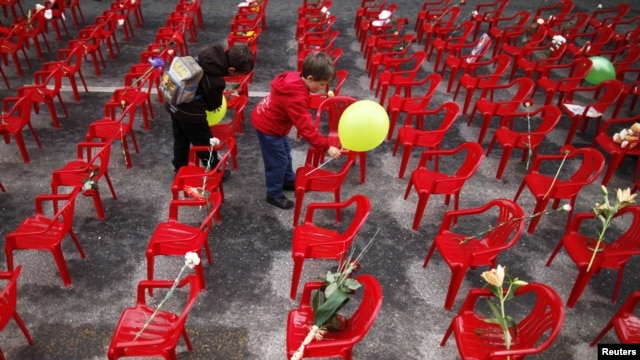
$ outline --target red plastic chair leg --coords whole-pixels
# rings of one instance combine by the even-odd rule
[[[452,273],[444,307],[446,310],[451,311],[457,294],[461,284],[464,278],[465,270],[459,267],[452,267],[451,270]]]
[[[303,264],[304,260],[302,257],[295,257],[294,255],[293,260],[294,264],[291,283],[290,296],[291,300],[296,300],[297,290],[303,268]]]
[[[567,307],[572,308],[574,307],[576,303],[587,284],[588,284],[594,273],[593,271],[586,272],[586,268],[579,268],[579,273],[567,301]]]

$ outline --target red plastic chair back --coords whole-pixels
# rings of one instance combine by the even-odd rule
[[[192,346],[186,331],[185,326],[189,312],[195,304],[200,290],[197,277],[191,274],[182,279],[179,283],[177,289],[185,288],[188,284],[189,289],[188,297],[183,308],[175,313],[165,309],[160,309],[155,315],[149,326],[138,338],[138,334],[151,315],[156,309],[155,305],[148,304],[145,296],[146,290],[159,288],[170,289],[174,284],[174,280],[139,281],[137,289],[137,301],[135,306],[125,309],[122,313],[111,339],[107,354],[109,360],[114,360],[123,357],[138,357],[159,356],[176,359],[176,347],[181,336],[184,338],[187,348],[192,351]]]
[[[635,255],[640,255],[640,239],[637,235],[640,230],[640,206],[634,205],[621,208],[613,218],[613,222],[625,215],[630,215],[630,219],[622,221],[626,227],[623,233],[615,239],[604,244],[603,250],[596,253],[593,263],[588,272],[587,269],[593,255],[593,248],[595,244],[595,240],[592,235],[585,235],[591,233],[594,226],[601,226],[600,221],[593,212],[576,214],[567,228],[566,232],[555,248],[545,266],[549,266],[563,246],[578,269],[578,275],[567,301],[567,307],[573,308],[583,291],[594,274],[598,274],[603,269],[614,269],[618,272],[615,286],[612,297],[612,302],[616,302],[622,282],[624,270],[631,257]]]
[[[506,350],[502,330],[498,324],[487,322],[483,316],[477,314],[475,310],[481,298],[490,298],[494,295],[487,289],[472,289],[469,293],[457,315],[453,318],[440,345],[444,346],[453,332],[461,359],[481,358],[492,359],[523,359],[528,355],[541,354],[551,346],[558,336],[562,328],[565,316],[565,311],[561,300],[556,291],[547,285],[539,283],[530,283],[517,289],[514,298],[510,301],[517,301],[521,296],[525,302],[533,297],[534,304],[528,314],[521,320],[517,322],[517,334],[514,335],[510,349]]]
[[[342,331],[332,332],[319,341],[313,341],[306,346],[303,354],[303,358],[320,357],[340,357],[346,360],[350,359],[354,346],[364,338],[373,325],[382,306],[383,294],[379,281],[371,275],[359,275],[356,279],[363,287],[356,292],[362,292],[360,304],[353,314],[349,317],[347,327]],[[305,288],[298,308],[289,312],[287,326],[287,355],[289,359],[299,347],[309,331],[309,327],[313,322],[313,311],[311,305],[311,292],[318,289],[323,283],[317,282],[305,284]]]
[[[0,135],[5,137],[5,143],[9,143],[9,135],[13,136],[25,163],[29,163],[30,159],[28,153],[23,137],[23,128],[27,126],[39,148],[43,147],[31,123],[31,112],[32,104],[29,97],[25,96],[24,97],[14,98],[8,97],[3,100],[3,111],[0,115]]]
[[[612,317],[602,330],[594,339],[590,344],[590,346],[594,346],[613,326],[621,344],[636,344],[640,343],[640,330],[637,325],[640,321],[640,317],[635,315],[637,306],[640,302],[640,291],[634,291],[629,296],[622,306],[620,308]]]
[[[477,170],[484,157],[484,152],[482,148],[479,144],[472,142],[466,142],[453,149],[439,150],[427,150],[423,152],[417,167],[412,173],[403,198],[407,199],[412,188],[415,187],[418,197],[418,202],[412,228],[417,231],[430,195],[435,194],[445,195],[445,204],[448,204],[451,196],[454,195],[454,210],[458,210],[459,198],[460,192],[465,183]],[[461,165],[452,173],[442,173],[435,169],[432,170],[427,168],[427,163],[431,158],[437,158],[433,160],[440,161],[439,157],[447,157],[451,159],[455,159]]]
[[[515,202],[526,185],[532,193],[536,200],[536,204],[533,214],[539,213],[545,210],[549,202],[554,199],[553,207],[557,208],[560,200],[569,200],[571,208],[568,214],[568,223],[571,219],[576,198],[584,186],[593,183],[603,170],[605,161],[604,157],[597,149],[590,147],[584,147],[579,149],[563,150],[564,153],[537,155],[522,182],[514,198]],[[541,173],[541,169],[545,163],[559,164],[563,161],[568,162],[579,162],[571,172],[555,179],[555,174]],[[532,234],[540,220],[539,215],[531,219],[527,232]]]
[[[413,110],[408,112],[404,127],[399,129],[398,134],[393,150],[393,155],[395,156],[400,145],[404,148],[399,173],[399,178],[404,178],[405,171],[414,147],[420,147],[428,149],[439,149],[441,143],[444,139],[448,130],[452,127],[460,112],[459,106],[453,102],[446,102],[437,108],[432,110],[431,109]],[[427,128],[415,128],[409,125],[412,117],[428,119]]]
[[[16,309],[17,301],[17,283],[22,267],[20,264],[12,271],[4,272],[0,272],[0,279],[8,281],[0,293],[0,331],[4,330],[11,318],[13,318],[20,328],[30,345],[35,344],[27,328]]]
[[[451,310],[456,296],[465,274],[469,268],[474,268],[478,266],[495,266],[496,259],[502,251],[512,247],[516,244],[524,228],[524,212],[518,204],[508,199],[495,199],[479,207],[456,210],[446,212],[440,225],[438,232],[433,241],[426,256],[423,267],[427,266],[436,248],[450,268],[452,275],[444,306],[446,310]],[[475,238],[470,230],[457,231],[454,227],[458,222],[471,224],[476,223],[486,217],[491,217],[495,229]]]
[[[629,129],[635,123],[640,121],[640,114],[633,117],[623,118],[614,118],[606,120],[595,138],[595,143],[597,143],[601,149],[609,155],[607,163],[607,167],[602,181],[602,185],[607,185],[616,170],[627,155],[640,157],[640,146],[631,142],[624,148],[620,144],[613,141],[613,135],[624,129]],[[638,172],[640,169],[640,161],[637,161],[636,170],[634,174],[633,182],[636,182]]]
[[[305,259],[334,259],[339,262],[339,266],[345,266],[346,257],[356,236],[366,221],[370,213],[371,207],[370,201],[365,195],[357,194],[344,202],[312,203],[308,205],[303,223],[295,226],[292,241],[292,255],[294,263],[291,286],[291,298],[295,299],[298,285],[301,275]],[[345,228],[336,224],[326,224],[319,218],[324,211],[350,211],[350,223]]]

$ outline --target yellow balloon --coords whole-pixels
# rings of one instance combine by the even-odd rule
[[[206,116],[209,127],[217,124],[222,121],[226,113],[227,108],[227,104],[225,96],[223,96],[222,99],[222,103],[220,107],[212,111],[206,111]]]
[[[386,137],[389,129],[389,118],[387,112],[381,105],[374,101],[370,100],[361,100],[355,102],[347,107],[341,116],[338,126],[338,134],[342,147],[349,150],[361,152],[369,151],[382,143]]]

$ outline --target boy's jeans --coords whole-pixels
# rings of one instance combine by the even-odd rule
[[[285,181],[295,181],[295,174],[292,167],[291,147],[287,136],[281,137],[267,135],[257,131],[258,138],[264,163],[265,173],[265,181],[267,189],[267,197],[278,199],[284,197],[283,186]]]

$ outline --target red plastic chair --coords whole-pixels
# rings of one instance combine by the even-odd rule
[[[328,94],[330,90],[334,94],[331,96],[340,96],[340,91],[342,87],[348,76],[348,70],[340,69],[335,72],[335,76],[331,83],[327,84],[325,93],[320,93],[310,94],[308,98],[308,105],[309,109],[317,111],[317,110],[322,102],[330,97]],[[338,50],[343,50],[341,49],[335,49]]]
[[[340,202],[340,194],[341,188],[350,168],[355,164],[356,157],[359,156],[357,152],[347,152],[343,157],[342,163],[341,168],[335,172],[329,169],[323,168],[318,168],[319,161],[317,159],[322,158],[320,152],[314,148],[310,147],[307,154],[307,159],[304,165],[300,167],[296,170],[295,185],[295,195],[296,199],[295,203],[293,221],[294,226],[298,224],[300,217],[305,194],[308,192],[324,192],[333,193],[334,197],[334,202]],[[341,220],[340,212],[336,210],[336,220],[339,224]]]
[[[346,328],[342,331],[327,333],[320,341],[313,341],[306,346],[303,354],[303,358],[322,357],[340,357],[345,360],[351,360],[354,346],[361,342],[373,325],[382,306],[383,295],[381,286],[377,279],[370,275],[359,275],[356,279],[363,287],[357,291],[362,293],[360,305],[350,317]],[[309,326],[313,324],[314,313],[311,304],[312,292],[317,290],[324,284],[320,282],[311,282],[305,284],[303,292],[298,308],[289,312],[287,323],[287,357],[291,358],[302,343],[309,331]]]
[[[42,65],[42,70],[51,71],[55,68],[60,68],[62,72],[62,75],[68,79],[74,95],[74,98],[78,103],[80,100],[78,88],[74,75],[78,74],[86,93],[88,90],[82,71],[83,56],[84,52],[82,47],[76,47],[72,48],[60,49],[58,52],[58,61],[46,62]]]
[[[155,256],[175,256],[182,257],[188,252],[194,252],[201,254],[202,249],[204,248],[208,263],[212,265],[212,258],[208,239],[213,223],[213,218],[218,211],[222,200],[221,193],[213,192],[206,199],[172,200],[169,206],[169,216],[167,221],[159,223],[156,227],[147,246],[146,252],[148,281],[154,279]],[[194,226],[180,220],[180,209],[187,207],[202,207],[206,208],[206,214],[199,226]],[[202,262],[195,266],[196,274],[200,282],[199,287],[201,291],[205,290],[206,286]]]
[[[430,60],[434,50],[437,52],[435,61],[433,71],[437,71],[441,60],[446,53],[447,57],[449,53],[454,52],[459,48],[465,45],[467,40],[473,31],[475,23],[471,21],[466,21],[452,28],[443,28],[439,36],[432,41],[432,45],[428,53],[427,60]]]
[[[448,67],[450,70],[450,74],[447,88],[447,92],[450,92],[454,81],[457,77],[458,72],[462,70],[463,74],[467,73],[474,67],[475,63],[480,61],[491,46],[492,40],[488,35],[484,34],[480,38],[472,43],[461,46],[449,55],[445,60],[443,67],[441,71],[444,76]],[[468,53],[464,54],[462,53],[464,49],[469,49]]]
[[[2,64],[0,61],[0,73],[2,76],[4,81],[7,88],[8,89],[10,89],[11,88],[7,77],[3,69],[2,68]]]
[[[640,206],[628,206],[619,210],[613,220],[627,214],[631,214],[631,219],[624,222],[627,226],[623,233],[613,241],[606,242],[603,251],[597,252],[591,269],[587,272],[587,268],[591,259],[596,240],[592,235],[583,235],[584,230],[592,230],[594,226],[601,226],[600,221],[593,212],[585,213],[578,213],[569,225],[566,232],[557,245],[548,260],[546,266],[550,265],[557,253],[564,247],[578,269],[578,275],[567,301],[567,307],[573,308],[588,283],[594,275],[604,269],[617,269],[617,278],[611,301],[616,302],[619,292],[625,267],[633,255],[640,255],[640,239],[637,235],[640,230]],[[589,229],[581,226],[583,221],[592,225]]]
[[[95,72],[97,77],[101,76],[100,65],[98,61],[99,58],[102,65],[102,68],[106,68],[106,63],[103,56],[101,49],[101,45],[102,43],[97,33],[93,31],[91,33],[83,32],[81,31],[78,39],[73,39],[68,42],[68,47],[71,48],[80,47],[83,49],[84,57],[85,61],[90,55],[93,63]]]
[[[370,79],[370,89],[372,89],[380,72],[392,66],[396,62],[402,62],[403,58],[405,60],[411,56],[407,53],[411,47],[411,43],[409,40],[413,41],[414,35],[408,35],[397,42],[391,43],[385,49],[381,49],[381,52],[372,55],[366,60],[367,74]]]
[[[219,139],[221,143],[213,148],[218,154],[218,164],[207,169],[207,165],[202,163],[199,153],[208,153],[212,147],[208,145],[204,146],[191,146],[189,154],[189,162],[187,166],[182,166],[175,175],[171,188],[173,200],[181,199],[181,193],[184,198],[203,198],[203,190],[210,194],[218,191],[222,196],[222,202],[224,202],[224,191],[222,178],[226,169],[228,159],[235,144],[235,139],[231,137],[229,138]],[[216,220],[220,221],[219,212],[216,216]]]
[[[325,53],[333,60],[334,67],[336,66],[338,61],[342,56],[344,52],[342,48],[333,47]],[[302,49],[298,54],[297,65],[297,70],[301,73],[304,60],[308,55],[318,51],[311,49]]]
[[[472,142],[466,142],[453,149],[439,150],[427,150],[423,152],[417,167],[412,173],[403,198],[407,199],[412,188],[415,187],[418,197],[418,202],[412,228],[417,231],[424,213],[430,194],[445,195],[445,204],[448,205],[451,196],[454,195],[454,210],[458,210],[460,192],[466,181],[475,173],[484,157],[484,152],[482,148],[479,144]],[[460,165],[453,173],[449,174],[435,170],[427,169],[427,161],[434,157],[439,161],[440,156],[454,160]]]
[[[545,66],[545,70],[537,80],[537,85],[534,94],[539,87],[546,93],[545,105],[550,105],[556,94],[559,93],[558,104],[562,103],[565,93],[570,91],[579,86],[582,81],[588,74],[592,65],[592,61],[587,58],[579,58],[567,63],[563,63]]]
[[[241,133],[237,130],[242,128],[242,123],[244,120],[244,110],[248,102],[248,98],[244,95],[240,95],[236,99],[227,102],[233,104],[227,107],[227,111],[232,110],[233,115],[230,121],[223,122],[210,126],[212,136],[221,139],[225,139],[231,137],[235,139],[237,133]],[[237,143],[233,143],[230,154],[232,167],[235,172],[238,167],[237,161],[238,151]]]
[[[189,35],[189,39],[191,43],[195,43],[197,39],[197,26],[194,19],[193,14],[187,11],[174,11],[165,19],[165,26],[168,27],[178,28],[182,28],[182,32]],[[232,29],[235,25],[236,18],[241,16],[237,14],[232,21]]]
[[[343,154],[353,152],[357,157],[359,162],[360,178],[360,183],[363,184],[366,180],[366,168],[367,152],[354,152],[346,149],[342,149],[342,145],[340,141],[338,130],[339,122],[344,111],[357,100],[355,98],[344,96],[333,96],[326,99],[319,105],[314,118],[316,128],[327,137],[331,145],[341,149]],[[316,152],[314,150],[313,163],[305,165],[317,166],[325,160],[324,153]]]
[[[69,36],[68,30],[66,26],[65,18],[66,0],[45,0],[44,5],[46,9],[51,10],[51,18],[49,21],[54,29],[58,41],[62,40],[60,29],[60,24],[61,24],[66,36]]]
[[[32,12],[31,17],[27,19],[27,26],[24,33],[25,43],[25,47],[29,48],[30,41],[33,42],[38,58],[42,60],[43,56],[39,40],[40,38],[46,46],[48,51],[51,51],[48,41],[45,35],[46,21],[47,21],[44,17],[44,11],[41,10]]]
[[[535,23],[531,25],[519,36],[507,39],[501,44],[500,53],[505,53],[512,57],[512,62],[514,66],[523,58],[529,58],[533,56],[537,56],[541,51],[540,47],[547,41],[548,33],[548,27],[544,25],[539,25]],[[515,73],[513,69],[511,73]]]
[[[555,35],[563,35],[567,39],[571,39],[573,36],[584,32],[584,28],[588,22],[591,14],[587,12],[577,12],[561,18],[554,18],[546,22],[546,25],[548,29],[548,36],[552,37]]]
[[[477,142],[481,145],[485,135],[491,122],[492,116],[498,116],[503,117],[516,111],[521,104],[529,97],[533,90],[534,82],[528,78],[519,78],[506,84],[496,84],[483,88],[480,98],[476,102],[473,110],[468,120],[467,124],[469,127],[477,111],[482,115],[482,123]],[[494,95],[497,89],[501,94],[501,99],[494,99]],[[504,100],[503,95],[511,96]]]
[[[381,62],[381,57],[391,55],[395,57],[405,55],[411,44],[415,39],[415,35],[411,33],[402,35],[393,33],[394,34],[383,34],[370,37],[367,41],[367,45],[363,54],[363,55],[366,60],[366,67],[368,75],[370,76],[373,71],[377,72]]]
[[[640,146],[635,145],[632,149],[633,142],[623,149],[620,144],[614,142],[612,137],[614,133],[618,133],[620,130],[630,128],[632,124],[640,121],[640,114],[627,118],[616,118],[610,119],[604,122],[599,132],[596,136],[594,142],[598,144],[601,149],[608,155],[607,167],[603,176],[602,185],[607,185],[614,173],[619,167],[625,156],[633,156],[640,157]],[[637,175],[640,170],[640,162],[637,161],[636,169],[634,173],[633,183],[637,180]]]
[[[465,275],[469,268],[474,269],[479,266],[488,266],[495,268],[497,258],[501,252],[512,247],[517,243],[524,227],[524,212],[518,204],[508,199],[495,199],[479,207],[449,211],[445,213],[439,229],[429,249],[424,262],[423,267],[427,266],[436,248],[449,267],[452,273],[444,307],[447,310],[451,311],[457,294]],[[454,231],[453,226],[465,219],[473,223],[479,222],[480,217],[490,216],[494,220],[495,231],[486,232],[482,237],[467,239],[475,234]]]
[[[546,136],[554,130],[559,121],[561,116],[561,112],[556,106],[550,105],[546,105],[528,113],[524,112],[513,113],[504,117],[500,126],[495,132],[489,144],[486,154],[488,157],[496,141],[502,146],[502,154],[496,176],[497,179],[501,179],[507,163],[514,149],[522,149],[522,156],[521,161],[525,162],[529,156],[532,159],[536,157],[538,153],[538,148]],[[531,117],[528,123],[527,117]]]
[[[476,21],[475,32],[474,30],[473,40],[476,40],[478,37],[479,31],[483,23],[486,23],[488,27],[487,31],[496,25],[496,23],[500,18],[502,13],[508,4],[510,0],[496,0],[492,2],[481,3],[477,5],[475,9],[478,13],[476,16],[472,16],[472,21]]]
[[[175,9],[178,11],[188,11],[192,12],[195,16],[195,18],[198,28],[203,28],[203,19],[202,12],[201,8],[202,0],[179,0],[177,4]],[[138,22],[138,16],[142,20],[142,16],[141,7],[139,6],[135,9],[140,14],[135,14],[136,18],[136,22]],[[267,1],[262,1],[263,8],[266,8]],[[263,25],[266,30],[266,19],[265,17]]]
[[[631,6],[627,3],[620,3],[616,5],[606,8],[599,8],[592,11],[590,18],[588,22],[585,27],[585,31],[592,30],[603,30],[603,24],[610,23],[617,20],[621,19],[631,10]]]
[[[564,144],[570,144],[580,124],[584,133],[589,120],[592,119],[596,120],[596,133],[599,131],[600,121],[609,108],[615,106],[623,89],[623,83],[617,80],[606,80],[597,85],[585,87],[577,87],[567,92],[566,96],[560,106],[563,111],[571,120],[571,124]],[[586,104],[578,104],[585,96],[589,99]]]
[[[35,344],[25,324],[16,309],[17,301],[17,293],[18,287],[17,283],[22,267],[20,264],[12,271],[0,272],[0,279],[8,281],[0,293],[0,331],[4,330],[12,317],[16,323],[20,328],[24,335],[30,345]],[[3,355],[1,351],[0,349],[0,355]]]
[[[346,266],[345,262],[353,241],[369,216],[371,208],[370,200],[364,195],[358,194],[343,202],[327,203],[309,203],[303,223],[294,227],[292,242],[292,256],[294,264],[291,283],[290,298],[295,300],[298,286],[302,272],[305,259],[334,259],[339,262],[339,267]],[[327,225],[317,218],[326,211],[349,211],[351,220],[349,224],[338,228],[337,224]],[[314,223],[314,215],[317,215],[315,221]]]
[[[0,5],[2,6],[4,17],[7,18],[8,16],[8,10],[10,10],[13,17],[15,23],[19,22],[19,20],[25,16],[25,13],[20,0],[1,0]],[[21,12],[20,16],[16,10],[16,5]]]
[[[54,98],[57,98],[63,110],[65,117],[69,117],[68,111],[60,94],[62,83],[62,76],[64,76],[62,68],[51,68],[48,70],[37,71],[35,74],[35,84],[29,85],[23,85],[18,88],[17,92],[19,97],[28,97],[31,101],[37,114],[39,111],[39,103],[44,103],[48,109],[55,129],[59,129],[60,125],[54,103]]]
[[[80,0],[71,0],[68,5],[68,7],[72,16],[72,20],[74,24],[74,26],[79,27],[80,25],[80,18],[83,23],[85,22],[84,16],[82,10],[80,6]]]
[[[609,27],[602,27],[590,33],[581,33],[573,35],[571,38],[567,38],[567,50],[565,54],[570,54],[573,58],[584,57],[599,56],[604,54],[606,49],[612,41],[614,34],[614,30]]]
[[[128,135],[131,139],[136,153],[140,153],[136,137],[133,129],[133,125],[135,118],[135,105],[130,104],[123,108],[121,103],[111,101],[105,104],[105,117],[92,122],[88,125],[88,129],[84,141],[91,142],[97,139],[102,142],[112,142],[116,140],[121,141],[122,153],[127,168],[132,168],[132,163],[127,138]]]
[[[612,19],[605,19],[603,26],[611,27],[614,31],[613,40],[616,44],[615,48],[620,48],[638,43],[638,39],[640,38],[640,14],[630,18]]]
[[[536,201],[536,205],[532,214],[537,214],[545,211],[549,202],[553,200],[552,208],[557,209],[561,200],[569,200],[571,208],[568,214],[567,222],[571,221],[576,198],[584,186],[591,184],[598,178],[604,167],[605,158],[596,148],[584,147],[579,149],[563,150],[569,153],[538,155],[534,160],[527,174],[522,181],[514,198],[516,202],[525,186],[530,190]],[[554,179],[557,170],[550,174],[540,169],[548,168],[548,164],[552,164],[551,168],[558,169],[554,164],[559,164],[564,160],[568,162],[578,162],[571,172],[563,174]],[[536,216],[531,219],[527,232],[532,234],[542,217]]]
[[[612,317],[599,334],[591,341],[590,346],[593,346],[613,327],[621,344],[636,344],[640,343],[640,327],[637,326],[640,322],[640,317],[635,315],[636,309],[640,301],[640,291],[633,291],[620,308]]]
[[[125,82],[124,87],[115,89],[111,98],[109,101],[117,103],[134,104],[137,109],[139,106],[142,116],[144,130],[150,130],[150,119],[155,119],[153,108],[151,92],[154,86],[154,85],[148,76],[154,72],[153,70],[147,74],[138,74],[130,73],[125,75]]]
[[[461,7],[456,5],[449,8],[441,8],[418,12],[418,17],[419,27],[416,23],[417,30],[416,39],[418,43],[422,42],[423,37],[425,37],[425,45],[424,50],[428,52],[431,48],[431,42],[434,37],[440,37],[441,33],[446,32],[455,27],[455,24],[459,16],[462,11]]]
[[[304,34],[311,33],[321,33],[326,34],[333,30],[333,26],[337,20],[337,16],[333,15],[328,16],[319,13],[315,16],[311,16],[299,18],[297,22],[296,29],[296,39],[300,39]]]
[[[2,58],[5,65],[7,64],[6,58],[10,55],[14,64],[18,76],[22,77],[24,73],[23,72],[20,60],[18,56],[18,52],[21,51],[26,62],[29,68],[31,68],[31,63],[25,51],[26,43],[26,22],[21,22],[12,26],[7,34],[2,36],[0,40],[0,55]]]
[[[164,309],[157,310],[155,303],[149,303],[145,295],[147,290],[154,289],[169,289],[174,285],[174,281],[162,280],[151,281],[145,280],[139,282],[137,288],[136,306],[127,308],[123,311],[117,324],[108,349],[107,355],[109,360],[114,360],[124,357],[139,357],[156,356],[168,359],[176,359],[176,348],[182,336],[189,352],[193,349],[185,327],[188,315],[195,304],[200,290],[197,277],[191,274],[180,280],[176,289],[185,289],[188,284],[188,297],[183,308],[175,312]],[[140,334],[141,330],[155,312],[155,315],[146,329]]]
[[[7,259],[7,266],[10,272],[14,270],[14,258],[13,251],[18,250],[47,250],[51,252],[57,265],[61,277],[65,286],[71,286],[71,278],[64,257],[62,249],[62,241],[69,235],[79,252],[82,259],[86,257],[76,235],[72,229],[74,213],[75,202],[79,189],[75,189],[71,193],[65,194],[37,195],[35,199],[35,215],[25,218],[15,230],[5,235],[5,251]],[[48,203],[52,207],[45,207]]]
[[[373,19],[377,19],[379,13],[385,8],[386,4],[386,0],[361,0],[361,6],[356,10],[356,14],[354,20],[354,28],[357,33],[360,29],[362,23]]]
[[[419,32],[422,25],[427,21],[431,21],[435,17],[439,16],[448,9],[450,4],[451,0],[440,0],[438,1],[426,1],[422,3],[421,8],[416,17],[416,21],[414,27],[414,32]]]
[[[623,67],[616,70],[617,76],[623,83],[623,87],[616,105],[612,113],[611,118],[617,118],[628,97],[632,97],[629,106],[629,110],[633,112],[637,103],[638,98],[640,95],[640,67],[635,68],[627,67]]]
[[[162,44],[166,46],[172,46],[174,50],[174,56],[185,56],[189,55],[189,50],[187,41],[185,39],[184,33],[181,29],[177,28],[169,27],[162,27],[157,30],[156,35],[153,42],[158,44]]]
[[[491,87],[497,85],[500,80],[511,64],[511,57],[505,54],[500,54],[487,61],[479,61],[474,63],[465,69],[465,73],[459,79],[453,99],[455,101],[458,95],[460,88],[463,86],[466,92],[462,114],[466,115],[475,90],[478,89],[483,90]],[[447,91],[450,93],[452,77]]]
[[[380,75],[375,90],[375,97],[381,96],[379,102],[383,107],[386,99],[386,91],[391,86],[401,86],[407,83],[413,83],[421,69],[426,58],[426,53],[423,51],[418,51],[405,58],[387,59],[384,65],[384,70]],[[370,89],[373,89],[374,79],[373,77],[370,85]],[[407,96],[411,96],[410,87],[404,87],[409,90]]]
[[[532,79],[539,79],[542,74],[548,74],[547,66],[559,64],[567,48],[567,43],[564,43],[557,47],[552,40],[541,43],[537,46],[531,46],[524,52],[522,54],[514,64],[511,73],[511,80],[515,79],[516,73],[520,70],[524,72],[524,77]],[[548,56],[539,57],[540,52],[548,52]]]
[[[512,42],[512,39],[520,37],[526,30],[530,22],[531,12],[524,10],[522,10],[511,15],[499,18],[496,22],[493,27],[488,30],[488,34],[491,36],[495,43],[493,48],[492,57],[496,57],[504,42]]]
[[[388,32],[388,30],[394,26],[393,22],[395,22],[393,18],[395,14],[398,7],[397,3],[391,3],[369,19],[361,22],[359,28],[356,29],[356,35],[361,45],[360,51],[364,50],[363,49],[362,45],[366,40],[369,36],[376,35]],[[390,12],[390,16],[388,18],[389,22],[378,25],[379,20],[379,16],[382,11],[386,11]]]
[[[407,83],[402,85],[407,90],[414,86],[422,86],[427,85],[424,95],[413,97],[408,97],[406,91],[404,95],[400,95],[401,87],[397,85],[395,94],[390,97],[387,107],[387,111],[390,119],[390,123],[387,140],[391,140],[394,134],[396,125],[397,124],[401,113],[406,114],[404,122],[405,125],[411,125],[415,117],[415,123],[414,127],[422,130],[425,118],[420,112],[427,107],[442,81],[441,75],[437,73],[431,73],[424,78],[411,83]]]
[[[419,129],[413,127],[408,123],[398,130],[398,135],[393,150],[393,156],[395,156],[400,145],[402,145],[403,151],[398,178],[403,178],[414,147],[422,147],[428,150],[438,150],[448,131],[453,125],[460,113],[460,108],[455,102],[447,102],[434,109],[425,109],[411,111],[407,113],[407,118],[412,117],[423,117],[428,119],[427,128],[422,127]],[[436,164],[436,171],[439,166]]]
[[[51,188],[53,193],[57,195],[59,187],[71,187],[81,189],[84,196],[91,196],[93,200],[99,220],[104,220],[105,216],[99,190],[97,187],[83,188],[87,180],[93,180],[97,186],[100,179],[104,177],[108,185],[114,200],[118,200],[108,172],[109,161],[111,152],[111,142],[80,142],[77,146],[77,158],[66,163],[63,167],[52,172]]]
[[[13,136],[23,159],[24,163],[29,163],[30,160],[23,136],[24,127],[27,126],[35,141],[38,147],[42,148],[41,143],[31,123],[31,102],[29,97],[14,98],[8,97],[3,100],[3,111],[0,115],[0,133],[4,138],[6,143],[10,142],[9,135]]]
[[[545,19],[547,22],[552,21],[558,21],[563,19],[570,14],[573,10],[575,6],[573,0],[558,0],[556,3],[545,6],[539,6],[536,10],[534,17],[535,19],[540,18]]]
[[[510,349],[506,349],[500,325],[491,322],[485,321],[485,317],[475,312],[479,299],[495,297],[489,289],[472,289],[469,293],[457,315],[453,318],[440,345],[444,347],[449,337],[453,332],[461,359],[507,359],[522,360],[525,356],[540,354],[547,350],[554,342],[560,333],[564,322],[565,312],[562,302],[556,291],[547,285],[539,283],[530,283],[517,289],[513,301],[518,300],[521,296],[525,302],[529,298],[535,301],[529,313],[516,324],[517,332],[512,333],[512,341]]]

